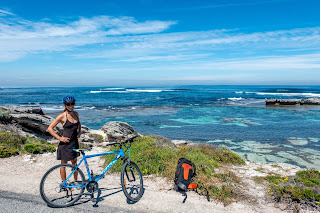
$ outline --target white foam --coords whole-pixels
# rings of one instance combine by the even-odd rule
[[[61,106],[50,106],[48,107],[41,107],[42,110],[49,111],[53,111],[62,110],[65,108]]]
[[[237,91],[234,93],[241,94],[245,92],[242,91]]]
[[[229,100],[236,101],[244,99],[240,97],[240,98],[233,97],[235,98],[228,98]]]
[[[128,92],[161,92],[164,90],[145,90],[131,89],[127,89]]]
[[[90,91],[90,93],[127,93],[127,91],[118,91],[104,90],[100,90],[98,91]]]
[[[103,89],[100,90],[117,90],[126,89],[124,88],[105,88]]]
[[[157,90],[153,89],[155,90],[149,89],[150,90],[145,89],[147,90],[139,89],[126,89],[125,91],[121,91],[107,90],[91,91],[89,92],[92,93],[100,93],[104,92],[115,93],[127,93],[140,92],[144,92],[155,93],[164,92],[175,91],[173,90]],[[120,89],[122,88],[117,88]]]

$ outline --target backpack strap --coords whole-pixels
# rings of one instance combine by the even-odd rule
[[[187,198],[187,194],[184,190],[182,193],[184,197],[185,195],[185,197],[182,203],[186,203],[185,202]]]

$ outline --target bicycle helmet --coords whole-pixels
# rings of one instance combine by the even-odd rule
[[[72,96],[68,96],[70,95],[66,96],[63,98],[63,103],[74,102],[75,102],[75,98]]]

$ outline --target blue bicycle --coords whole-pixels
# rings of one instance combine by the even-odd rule
[[[133,202],[139,201],[143,194],[143,179],[138,165],[130,159],[130,147],[135,137],[122,142],[114,142],[107,145],[118,145],[120,150],[90,155],[85,155],[85,151],[91,150],[91,148],[79,149],[74,149],[74,151],[79,152],[84,156],[78,164],[79,165],[63,164],[57,165],[49,169],[42,178],[40,185],[40,193],[43,200],[51,207],[67,207],[72,205],[80,199],[86,189],[90,193],[92,198],[94,192],[98,191],[98,182],[112,166],[117,161],[121,159],[123,163],[120,176],[121,184],[122,189],[127,199]],[[99,156],[108,155],[110,154],[118,154],[100,174],[94,177],[92,170],[91,173],[86,159]],[[88,180],[86,180],[83,173],[79,167],[84,161],[88,176]],[[122,147],[124,146],[128,149],[129,157],[126,157]]]

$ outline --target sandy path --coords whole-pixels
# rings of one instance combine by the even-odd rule
[[[245,201],[234,203],[225,207],[221,204],[214,202],[208,202],[205,198],[193,192],[188,192],[188,198],[186,203],[182,204],[183,197],[178,193],[172,190],[168,190],[173,186],[168,185],[162,178],[144,178],[145,193],[140,201],[134,204],[128,204],[124,195],[121,190],[119,174],[107,174],[105,178],[98,182],[101,189],[101,195],[102,199],[98,204],[135,210],[150,212],[197,212],[201,213],[208,212],[243,212],[247,213],[252,212],[287,212],[275,207],[273,203],[267,202],[264,198],[264,193],[246,178],[248,182],[251,186],[252,192],[257,194],[258,202],[249,203]],[[11,158],[0,159],[0,190],[26,194],[40,195],[39,190],[39,184],[43,175],[50,167],[59,163],[56,158],[54,153],[49,154],[37,155],[33,157],[29,155],[10,157]],[[103,159],[95,158],[91,158],[88,163],[95,174],[99,173],[103,169],[99,166],[103,164]],[[235,171],[243,177],[247,175],[252,175],[256,170],[245,167],[234,167]],[[92,153],[103,152],[103,148],[97,147]],[[83,196],[82,200],[88,199],[88,196]],[[258,164],[254,164],[249,167],[254,168],[253,166]],[[84,167],[81,171],[85,172]]]

